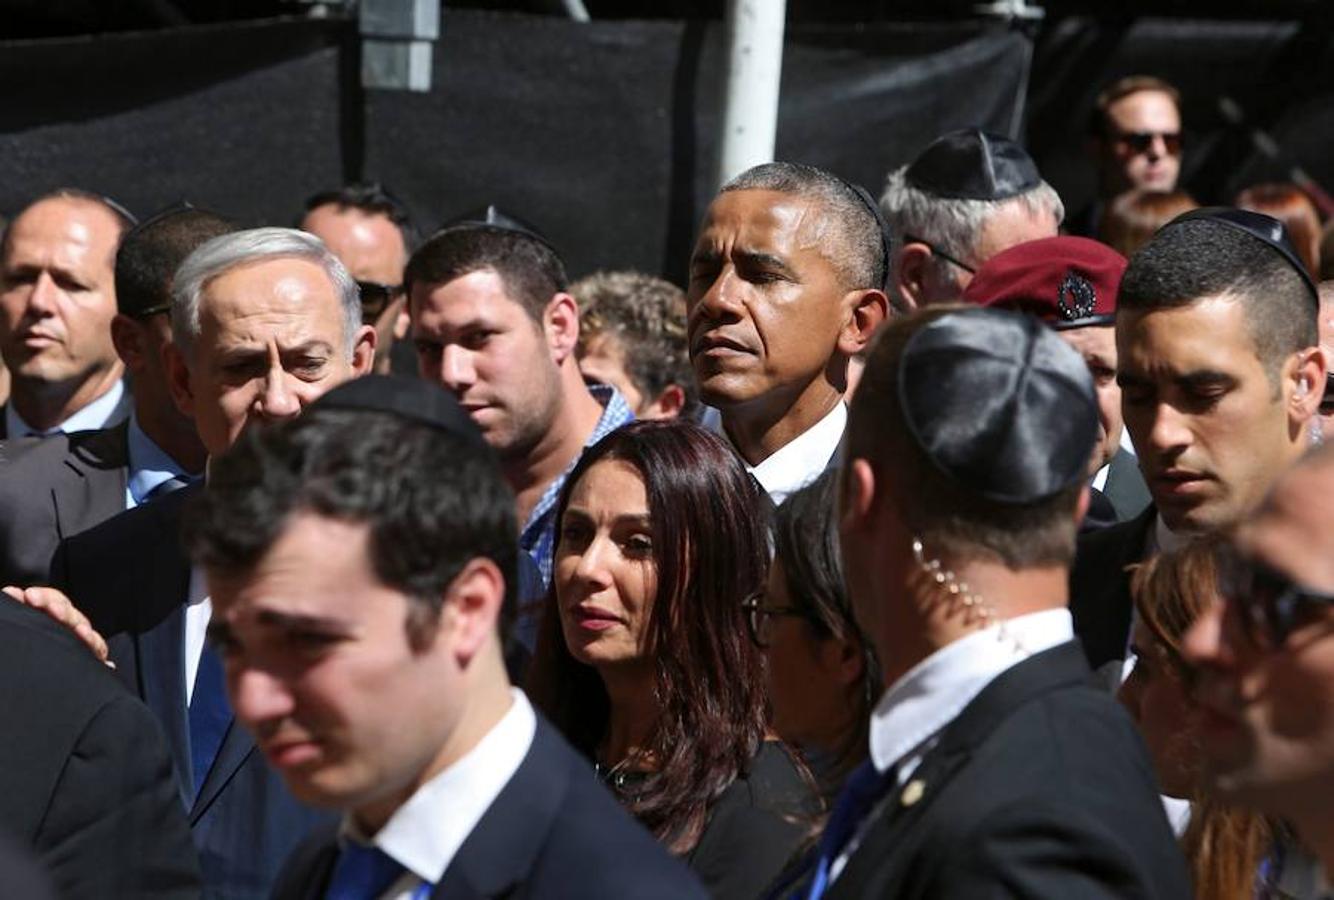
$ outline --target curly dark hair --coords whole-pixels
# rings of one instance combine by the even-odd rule
[[[658,586],[647,624],[646,646],[654,664],[654,699],[661,713],[642,754],[656,761],[656,770],[623,799],[628,809],[674,853],[687,853],[696,845],[715,800],[750,764],[766,735],[767,714],[761,653],[749,638],[741,602],[764,585],[768,562],[767,541],[757,488],[730,448],[716,435],[694,424],[678,421],[639,421],[613,432],[587,451],[568,479],[558,507],[558,522],[563,518],[571,491],[589,469],[603,460],[620,460],[637,468],[645,484]],[[563,640],[554,582],[545,608],[528,684],[534,702],[576,747],[591,758],[608,727],[609,699],[597,670],[574,659]]]

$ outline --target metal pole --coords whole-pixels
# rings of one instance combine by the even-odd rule
[[[727,0],[727,67],[717,179],[718,186],[752,166],[773,160],[778,116],[786,0]]]

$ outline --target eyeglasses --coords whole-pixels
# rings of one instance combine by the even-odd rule
[[[357,280],[357,284],[359,291],[363,314],[363,324],[373,324],[389,305],[403,290],[403,285],[388,285],[376,282]]]
[[[1318,411],[1320,415],[1325,416],[1334,415],[1334,372],[1329,372],[1326,377],[1326,384]]]
[[[933,254],[958,267],[970,274],[976,274],[976,269],[964,263],[955,257],[943,251],[934,244],[919,237],[910,234],[906,234],[902,237],[905,243],[919,243],[925,245]]]
[[[809,611],[796,606],[766,606],[763,601],[764,593],[751,596],[742,602],[742,608],[746,616],[746,623],[750,638],[755,645],[761,649],[768,649],[771,640],[773,619],[782,616],[799,618],[814,622],[814,615]]]
[[[1127,147],[1136,154],[1142,154],[1148,151],[1156,139],[1161,139],[1165,154],[1175,157],[1180,155],[1182,145],[1180,132],[1137,132],[1120,132],[1115,134],[1113,138],[1116,142]]]
[[[1241,555],[1232,547],[1223,547],[1218,554],[1219,588],[1226,601],[1237,605],[1250,640],[1258,646],[1268,650],[1283,646],[1294,629],[1320,609],[1334,604],[1334,595],[1301,585],[1269,566]]]

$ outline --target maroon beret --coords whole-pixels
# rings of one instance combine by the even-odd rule
[[[980,268],[962,295],[963,301],[981,306],[1021,311],[1036,316],[1055,329],[1063,329],[1112,324],[1115,316],[1117,291],[1128,260],[1102,243],[1082,237],[1058,236],[1019,244],[991,257]]]

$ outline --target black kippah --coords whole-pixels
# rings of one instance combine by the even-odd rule
[[[1038,186],[1041,179],[1034,161],[1020,145],[1010,139],[974,128],[948,133],[930,144],[908,167],[904,176],[909,185],[941,198],[998,201],[1024,193]]]
[[[1092,379],[1082,357],[1036,317],[993,309],[969,309],[944,315],[921,328],[905,345],[899,363],[899,398],[909,433],[932,463],[963,488],[998,504],[1032,505],[1078,483],[1085,477],[1096,438],[1098,415]]]
[[[1285,226],[1276,218],[1257,212],[1230,207],[1202,207],[1181,214],[1163,226],[1163,230],[1191,221],[1210,221],[1244,233],[1264,243],[1280,254],[1301,278],[1310,293],[1313,303],[1319,304],[1319,295],[1317,285],[1298,255]]]
[[[453,396],[438,386],[422,379],[391,375],[372,374],[349,380],[327,392],[312,404],[311,410],[335,409],[389,413],[461,438],[480,447],[487,446],[478,428]]]
[[[516,216],[502,210],[493,203],[448,221],[441,225],[435,234],[466,230],[485,230],[517,234],[527,237],[542,244],[559,257],[559,252],[547,237],[535,226]]]

